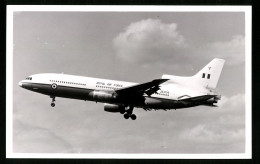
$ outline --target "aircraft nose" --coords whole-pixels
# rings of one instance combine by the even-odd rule
[[[22,88],[22,84],[23,84],[21,80],[19,83],[20,88],[21,86]]]

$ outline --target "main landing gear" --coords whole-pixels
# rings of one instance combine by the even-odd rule
[[[52,100],[51,106],[54,107],[55,107],[55,102],[54,104],[55,100],[55,96],[51,96]]]
[[[133,106],[129,106],[129,109],[125,110],[125,112],[124,113],[122,112],[119,113],[124,114],[124,117],[126,119],[132,118],[130,119],[135,120],[137,119],[135,118],[137,118],[135,114],[133,114],[133,109],[134,107]]]

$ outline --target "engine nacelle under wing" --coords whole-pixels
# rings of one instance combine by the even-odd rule
[[[101,102],[106,102],[104,103],[109,102],[115,102],[115,101],[117,98],[116,93],[103,91],[94,91],[91,93],[91,97],[92,96],[94,101]]]
[[[123,106],[111,104],[104,104],[104,111],[109,112],[114,112],[112,113],[119,112],[125,110],[125,107]]]

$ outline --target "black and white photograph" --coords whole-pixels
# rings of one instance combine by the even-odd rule
[[[7,122],[7,158],[154,158],[177,159],[184,158],[217,158],[234,159],[251,158],[251,109],[251,7],[247,6],[204,6],[182,7],[170,6],[36,6],[7,6],[7,109],[6,114]]]

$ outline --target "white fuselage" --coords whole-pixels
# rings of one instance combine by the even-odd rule
[[[26,89],[48,95],[58,97],[71,98],[85,100],[107,103],[122,105],[123,104],[131,103],[131,100],[121,100],[124,102],[120,102],[120,100],[113,100],[97,96],[95,98],[96,93],[102,93],[109,94],[114,92],[115,90],[135,85],[138,83],[127,82],[96,78],[87,77],[71,75],[63,74],[45,73],[43,74],[37,74],[33,75],[26,79],[21,81],[19,85]],[[132,102],[135,107],[149,108],[158,109],[173,109],[194,106],[197,104],[181,104],[177,101],[186,98],[204,95],[207,93],[207,90],[200,88],[195,88],[191,87],[183,86],[177,83],[167,82],[160,85],[160,90],[149,96],[144,94],[145,100],[142,102]]]
[[[120,81],[104,79],[79,76],[63,74],[47,73],[31,75],[24,80],[20,81],[19,85],[23,88],[43,94],[48,95],[52,98],[51,106],[55,107],[55,98],[58,97],[92,101],[104,103],[104,110],[108,112],[119,112],[124,115],[125,119],[131,118],[132,120],[136,120],[136,116],[133,112],[134,107],[142,108],[146,110],[155,109],[155,110],[160,109],[166,110],[192,107],[200,105],[215,107],[215,105],[221,97],[215,91],[225,60],[221,59],[215,58],[194,75],[188,77],[168,75],[163,75],[162,78],[139,84],[136,83]]]

